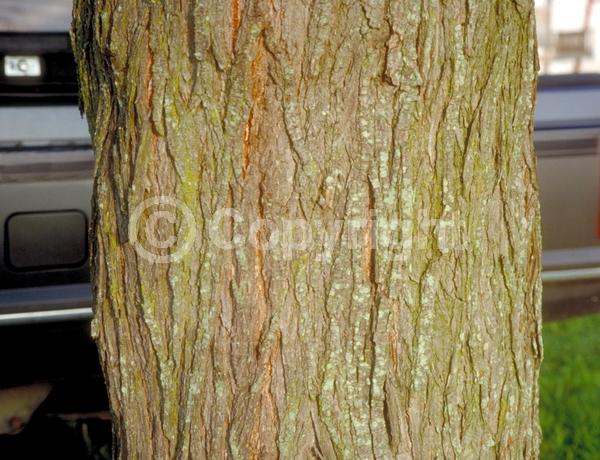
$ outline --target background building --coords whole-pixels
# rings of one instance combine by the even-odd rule
[[[600,0],[535,0],[538,32],[540,62],[542,73],[558,74],[575,73],[589,73],[600,72],[600,33],[598,29],[600,22]]]

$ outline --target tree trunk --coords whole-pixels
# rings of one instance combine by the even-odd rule
[[[92,233],[95,318],[94,325],[110,395],[119,459],[192,458],[361,458],[537,458],[540,437],[537,402],[541,346],[539,209],[532,135],[536,74],[533,1],[297,0],[75,0],[73,41],[80,75],[82,98],[97,155]]]

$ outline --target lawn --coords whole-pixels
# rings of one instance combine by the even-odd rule
[[[587,316],[545,324],[543,333],[545,354],[541,375],[541,421],[544,437],[541,452],[541,460],[565,459],[582,460],[600,460],[600,313],[592,316]]]

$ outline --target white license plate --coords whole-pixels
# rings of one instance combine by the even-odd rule
[[[40,77],[42,74],[40,57],[36,56],[5,56],[4,61],[4,72],[6,77]]]

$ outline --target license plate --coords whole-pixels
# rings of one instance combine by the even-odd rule
[[[42,74],[40,57],[36,56],[5,56],[4,61],[4,72],[6,77],[40,77]]]

